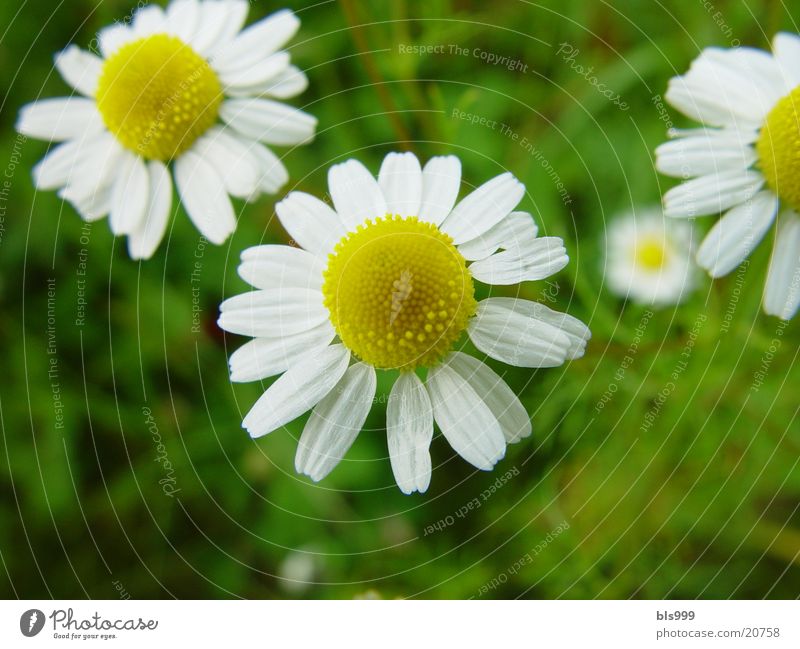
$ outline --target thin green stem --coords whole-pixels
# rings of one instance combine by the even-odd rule
[[[372,54],[364,29],[364,25],[359,23],[355,3],[351,0],[340,0],[344,15],[349,27],[356,48],[361,55],[361,59],[371,83],[375,86],[375,90],[399,141],[404,143],[407,149],[410,137],[404,125],[399,116],[399,111],[389,91]]]

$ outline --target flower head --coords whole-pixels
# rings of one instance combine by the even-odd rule
[[[276,207],[281,222],[300,248],[266,244],[243,251],[239,274],[257,290],[230,298],[221,305],[220,327],[230,332],[254,337],[230,356],[232,381],[253,381],[280,374],[245,417],[243,424],[253,438],[265,435],[312,409],[297,450],[296,469],[318,482],[334,468],[355,440],[374,402],[377,385],[376,370],[400,370],[387,401],[388,448],[395,479],[403,492],[426,491],[431,477],[430,445],[435,421],[452,447],[472,465],[488,471],[504,456],[506,445],[531,435],[531,423],[523,405],[503,379],[479,359],[459,350],[459,343],[467,336],[480,351],[495,359],[520,367],[552,367],[581,356],[590,335],[586,326],[574,318],[527,300],[497,297],[476,301],[475,282],[504,285],[545,278],[563,268],[569,260],[560,238],[539,236],[530,213],[513,211],[524,194],[524,186],[507,172],[476,189],[456,205],[461,179],[460,161],[452,156],[434,157],[422,168],[413,153],[391,153],[384,159],[377,181],[360,162],[350,160],[329,169],[329,188],[334,208],[307,193],[293,192]]]
[[[697,262],[713,277],[725,276],[745,260],[771,228],[777,217],[777,230],[764,293],[764,311],[788,320],[794,316],[800,306],[800,121],[800,36],[781,32],[774,38],[772,54],[752,48],[707,49],[693,62],[687,74],[671,79],[666,98],[673,106],[704,125],[703,129],[671,132],[673,139],[657,148],[657,167],[663,173],[687,180],[664,196],[665,213],[673,218],[689,218],[723,212],[723,216],[713,227],[697,251]]]
[[[689,223],[666,219],[659,207],[644,209],[617,217],[609,225],[606,232],[605,269],[609,288],[616,294],[647,305],[659,306],[676,304],[685,299],[696,284],[695,268],[692,260],[693,244],[693,227]]]
[[[299,20],[286,9],[242,30],[249,6],[247,0],[173,0],[166,10],[151,4],[136,11],[130,24],[114,24],[98,34],[100,56],[71,45],[55,57],[56,68],[80,96],[39,100],[22,108],[17,126],[20,133],[58,143],[34,169],[34,183],[41,189],[57,189],[60,196],[74,205],[84,219],[92,221],[108,215],[111,229],[116,235],[127,235],[130,256],[143,259],[152,256],[164,235],[172,205],[172,170],[179,195],[193,223],[208,240],[219,245],[235,230],[236,220],[230,196],[253,201],[261,192],[274,193],[289,179],[285,167],[265,144],[296,145],[312,139],[317,121],[309,115],[276,101],[301,93],[308,83],[304,74],[290,63],[289,54],[281,49],[299,28]]]

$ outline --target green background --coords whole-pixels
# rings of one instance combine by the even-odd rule
[[[796,598],[800,593],[800,427],[798,423],[798,322],[784,326],[759,311],[771,240],[759,247],[748,264],[714,284],[704,276],[686,304],[653,313],[611,295],[603,282],[602,232],[613,215],[655,202],[673,182],[653,171],[653,148],[665,139],[666,119],[690,127],[675,111],[661,112],[657,98],[704,46],[740,43],[764,48],[778,29],[799,30],[778,2],[466,2],[323,2],[298,10],[303,24],[289,51],[310,78],[310,89],[290,102],[320,118],[316,142],[284,154],[293,187],[323,196],[328,166],[355,155],[376,172],[383,154],[408,148],[422,157],[453,152],[463,160],[463,192],[508,169],[528,187],[521,208],[534,213],[544,232],[564,238],[572,263],[551,282],[526,283],[518,292],[584,319],[594,332],[585,357],[564,367],[534,372],[494,365],[520,395],[533,420],[534,436],[512,447],[493,473],[477,472],[454,454],[438,432],[432,445],[433,479],[428,493],[406,497],[393,484],[384,434],[385,403],[378,403],[346,460],[318,486],[294,474],[293,455],[305,417],[257,442],[249,439],[239,423],[265,386],[229,383],[226,357],[245,340],[216,328],[217,304],[247,287],[235,274],[239,250],[259,242],[286,242],[273,208],[278,196],[238,205],[239,229],[223,247],[205,246],[180,208],[160,249],[147,263],[133,262],[102,221],[85,230],[79,216],[51,192],[34,192],[29,169],[45,154],[47,143],[19,140],[13,129],[19,107],[36,98],[69,94],[52,65],[52,55],[71,42],[87,47],[100,27],[129,15],[134,3],[125,0],[1,3],[0,72],[3,90],[0,166],[11,174],[0,241],[0,421],[4,437],[0,449],[0,594],[9,597],[348,598],[358,596],[449,598],[481,597],[584,598]],[[291,584],[284,562],[296,550],[314,567],[312,584]],[[520,61],[515,70],[480,59],[480,50]],[[400,53],[408,44],[445,45],[444,53]],[[454,108],[498,123],[494,128],[452,117]],[[280,7],[260,0],[251,3],[250,22]],[[597,91],[591,77],[620,95],[626,111]],[[193,295],[202,309],[200,332],[192,332]],[[173,471],[158,461],[156,430]],[[562,42],[579,51],[570,61],[558,52]],[[85,323],[76,325],[81,294],[86,298]],[[480,495],[500,478],[500,487],[484,501]],[[569,203],[560,196],[555,178],[564,183]],[[382,376],[378,392],[385,395],[391,382]],[[164,479],[180,491],[165,496]],[[705,232],[715,218],[697,223]],[[532,141],[538,157],[521,144]]]

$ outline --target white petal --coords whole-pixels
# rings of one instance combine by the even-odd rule
[[[331,197],[340,219],[347,229],[351,230],[368,219],[373,219],[386,216],[387,210],[386,201],[376,180],[360,161],[352,159],[331,167],[328,174],[328,184]]]
[[[588,327],[580,320],[568,314],[553,310],[544,305],[527,300],[516,300],[522,310],[527,309],[530,316],[559,329],[569,340],[569,347],[567,351],[567,359],[573,360],[580,358],[584,355],[586,346],[591,337],[591,333]],[[507,298],[497,298],[502,301]]]
[[[357,363],[348,368],[338,383],[314,408],[299,441],[295,462],[296,469],[299,473],[308,475],[314,481],[320,481],[333,470],[354,442],[364,423],[372,405],[377,383],[375,369],[363,363]]]
[[[133,41],[137,38],[132,29],[127,25],[120,23],[116,23],[98,31],[98,37],[99,45],[102,56],[106,60],[116,52],[122,46]]]
[[[276,205],[276,212],[283,226],[295,242],[307,251],[324,258],[332,251],[336,243],[343,238],[346,233],[342,224],[334,210],[322,201],[306,193],[300,192],[292,192],[283,200]]]
[[[660,145],[656,150],[656,168],[663,174],[681,178],[693,177],[716,173],[721,171],[746,169],[756,161],[757,157],[754,147],[747,142],[748,137],[741,137],[739,131],[709,130],[701,135],[697,136],[678,138]]]
[[[199,26],[200,18],[200,4],[195,0],[174,0],[167,5],[166,14],[167,30],[185,42],[190,43],[195,32]]]
[[[774,56],[779,66],[789,85],[794,87],[800,84],[800,36],[791,33],[781,32],[774,37],[773,44]]]
[[[82,184],[92,188],[110,183],[118,175],[120,162],[128,153],[111,133],[104,131],[97,135],[92,135],[92,144],[86,150],[73,174],[69,178],[70,182]]]
[[[218,48],[211,61],[213,67],[223,73],[229,70],[248,66],[277,51],[293,37],[300,25],[299,20],[288,8],[275,13],[245,29],[227,44]]]
[[[41,190],[51,190],[64,186],[68,181],[76,166],[86,155],[86,150],[90,148],[94,142],[93,137],[86,140],[82,139],[70,140],[50,149],[44,158],[38,162],[32,171],[34,185]]]
[[[285,337],[265,338],[254,338],[235,351],[230,358],[230,377],[232,382],[247,382],[259,380],[285,372],[306,354],[318,353],[329,344],[336,334],[333,328],[327,321],[307,331]]]
[[[227,91],[239,89],[252,92],[253,87],[257,87],[270,81],[286,70],[289,66],[290,56],[287,52],[278,52],[258,61],[247,67],[234,69],[220,74],[220,80]]]
[[[696,255],[698,264],[713,277],[720,277],[730,272],[744,260],[760,242],[771,225],[777,212],[779,202],[776,196],[769,191],[762,191],[755,195],[752,199],[732,208],[715,224],[702,243]]]
[[[226,191],[231,195],[240,198],[247,199],[257,193],[261,178],[261,166],[259,161],[243,141],[221,127],[217,126],[209,129],[204,135],[200,137],[192,147],[192,151],[200,156],[213,167],[222,180]]]
[[[261,95],[265,95],[281,99],[291,98],[303,92],[308,87],[308,80],[305,74],[296,66],[290,65],[281,72],[264,82],[247,86],[235,87],[230,87],[226,89],[227,94],[233,97],[245,97]]]
[[[85,221],[92,222],[100,219],[106,216],[111,210],[112,188],[111,185],[99,187],[88,193],[83,188],[79,189],[68,185],[58,192],[58,197],[71,203]]]
[[[724,139],[737,141],[746,144],[752,144],[756,142],[759,136],[759,131],[760,127],[752,128],[712,128],[704,126],[696,128],[670,128],[668,131],[668,137],[676,139],[681,138],[708,137],[717,136]]]
[[[213,244],[222,244],[236,228],[236,220],[231,202],[225,190],[223,181],[211,164],[190,150],[181,155],[175,163],[175,178],[178,192],[191,220],[202,234]]]
[[[307,288],[321,291],[325,266],[324,261],[307,251],[289,246],[268,244],[252,247],[244,250],[241,256],[242,261],[237,272],[247,282],[258,289],[285,288]]]
[[[766,53],[743,48],[727,50],[707,48],[692,64],[686,75],[671,79],[665,97],[667,101],[690,117],[708,125],[719,126],[733,126],[744,128],[758,127],[776,101],[785,91],[781,82],[777,65]]]
[[[60,141],[77,138],[104,130],[102,119],[92,99],[77,97],[53,98],[40,100],[22,107],[16,126],[17,131],[33,138],[51,141]]]
[[[306,143],[313,139],[317,121],[313,116],[286,105],[267,99],[257,98],[249,99],[230,99],[223,102],[220,108],[220,118],[241,134],[269,144],[282,145],[292,145]]]
[[[423,168],[422,183],[422,197],[419,212],[420,219],[438,226],[442,223],[452,210],[459,192],[461,181],[461,163],[457,157],[451,155],[432,157]]]
[[[349,351],[342,345],[332,345],[319,352],[307,354],[273,383],[254,405],[243,421],[243,426],[253,438],[259,437],[271,432],[291,421],[314,406],[333,389],[347,369],[350,357]]]
[[[429,449],[433,434],[433,410],[427,390],[418,377],[412,372],[402,372],[394,384],[388,400],[386,417],[387,441],[392,469],[397,483],[402,492],[408,494],[418,491],[423,494],[430,484],[431,474],[431,461]]]
[[[266,83],[263,89],[263,93],[281,99],[285,99],[293,97],[303,92],[308,87],[308,79],[304,72],[295,66],[291,65],[273,79]]]
[[[515,443],[531,435],[532,429],[530,417],[518,398],[502,378],[483,362],[470,355],[460,352],[453,352],[446,359],[446,364],[461,376],[483,400],[499,423],[507,443]]]
[[[764,177],[755,170],[725,171],[696,178],[683,183],[669,190],[663,197],[665,215],[670,217],[689,218],[719,213],[752,198],[764,184]]]
[[[784,320],[790,320],[797,312],[800,307],[800,218],[795,212],[787,212],[780,217],[775,244],[770,262],[764,296],[764,310],[767,314],[776,316]]]
[[[510,214],[482,235],[459,245],[457,250],[468,260],[478,260],[487,258],[501,248],[508,250],[519,250],[531,244],[538,234],[538,228],[531,215],[527,212],[517,211]]]
[[[482,470],[490,470],[505,455],[506,443],[499,423],[488,407],[467,381],[446,364],[442,364],[429,371],[426,383],[431,399],[435,421],[453,449],[467,461]]]
[[[755,120],[730,111],[724,97],[717,94],[705,92],[702,85],[688,83],[684,77],[675,77],[670,80],[665,95],[667,102],[686,115],[702,123],[715,126],[733,126],[737,125],[752,126],[756,124]]]
[[[97,209],[105,206],[106,194],[110,202],[110,190],[125,166],[122,162],[131,155],[118,142],[109,132],[103,132],[88,139],[85,147],[81,149],[73,165],[69,165],[68,156],[62,157],[62,147],[66,147],[68,143],[59,147],[52,153],[60,158],[51,164],[49,154],[34,170],[34,178],[37,183],[44,178],[51,181],[59,180],[65,187],[64,198],[75,204],[85,217],[91,220],[104,216],[109,212],[98,213]]]
[[[468,268],[475,279],[491,285],[509,285],[527,281],[535,281],[551,276],[565,267],[569,260],[561,239],[557,237],[544,237],[532,239],[526,244],[494,254],[487,258],[473,263]]]
[[[200,3],[200,12],[197,25],[190,42],[192,49],[205,56],[214,46],[227,26],[228,17],[233,5],[225,1],[212,1],[206,0]]]
[[[35,186],[42,190],[49,190],[64,186],[72,180],[80,179],[87,164],[98,158],[100,153],[106,151],[115,138],[108,133],[100,133],[81,139],[69,140],[51,149],[43,159],[33,168],[32,173]],[[110,161],[106,156],[102,156],[102,163],[104,168]]]
[[[68,84],[80,93],[89,97],[94,96],[103,65],[103,61],[93,53],[85,51],[74,45],[70,45],[55,56],[55,65],[61,75]]]
[[[523,197],[525,188],[512,174],[507,172],[488,181],[461,200],[442,224],[441,229],[452,237],[456,245],[460,244],[480,236],[507,216],[517,205]]]
[[[226,299],[220,306],[219,326],[229,332],[247,336],[272,338],[292,335],[309,330],[328,320],[328,313],[323,304],[322,294],[316,290],[295,288],[287,289],[255,290]]]
[[[136,230],[143,219],[150,200],[149,176],[146,164],[143,159],[135,155],[128,153],[125,157],[118,175],[114,183],[109,224],[112,232],[116,235],[126,235]]]
[[[265,146],[257,142],[249,141],[248,145],[250,148],[250,153],[255,156],[260,166],[259,179],[258,185],[261,191],[272,194],[277,193],[283,185],[287,183],[289,179],[288,171],[279,158],[270,150]]]
[[[776,59],[772,54],[762,49],[750,47],[739,47],[728,49],[711,47],[706,51],[710,59],[722,64],[742,76],[746,76],[749,83],[765,97],[769,103],[773,103],[792,90],[793,86],[787,84]],[[768,110],[772,107],[768,106]]]
[[[225,5],[227,9],[227,15],[221,28],[215,39],[208,46],[205,53],[213,58],[213,55],[221,48],[225,46],[233,40],[239,33],[245,23],[249,7],[247,0],[226,0]]]
[[[554,327],[567,337],[569,343],[566,353],[567,359],[575,359],[583,356],[587,342],[591,339],[591,332],[585,324],[573,316],[553,310],[543,304],[523,299],[498,297],[484,299],[479,305],[479,310],[486,310],[500,315],[505,311],[512,311],[531,320],[527,326],[534,329],[538,323]]]
[[[555,367],[564,363],[574,346],[574,341],[559,327],[544,321],[535,316],[524,303],[529,301],[506,298],[490,298],[478,304],[476,315],[470,322],[468,332],[470,338],[477,348],[493,358],[514,366],[527,367]]]
[[[137,10],[133,18],[133,31],[137,39],[141,38],[165,31],[166,27],[166,21],[164,12],[162,8],[156,5],[146,5]]]
[[[401,153],[391,152],[384,158],[378,176],[378,184],[384,195],[387,213],[395,215],[406,216],[418,216],[422,193],[422,171],[418,160],[414,154],[409,152]]]
[[[139,227],[130,234],[128,240],[129,253],[132,259],[149,259],[153,255],[163,238],[167,227],[172,201],[172,179],[167,168],[162,162],[153,160],[147,163],[149,178],[149,199],[144,218]]]

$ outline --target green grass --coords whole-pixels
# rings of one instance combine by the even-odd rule
[[[785,326],[759,312],[770,242],[758,249],[746,267],[713,284],[706,277],[686,304],[651,314],[606,292],[599,240],[608,219],[635,206],[656,203],[672,182],[656,175],[651,152],[664,139],[665,123],[654,99],[703,47],[732,41],[765,48],[777,29],[797,30],[794,17],[769,2],[669,3],[669,10],[644,0],[619,6],[593,1],[529,2],[322,3],[300,13],[303,24],[290,52],[311,79],[310,90],[292,102],[319,117],[319,135],[312,145],[285,153],[292,187],[323,195],[329,165],[355,155],[375,171],[386,151],[408,148],[422,157],[455,152],[464,164],[464,192],[508,168],[528,186],[522,208],[533,212],[545,233],[564,237],[572,262],[552,283],[527,283],[518,289],[525,298],[547,300],[589,323],[594,334],[585,357],[562,368],[534,372],[493,365],[520,394],[533,419],[534,437],[512,447],[493,473],[473,472],[437,434],[432,449],[435,471],[429,493],[405,498],[392,483],[380,403],[345,461],[318,486],[293,474],[293,455],[305,417],[254,443],[239,426],[263,385],[230,385],[226,357],[245,339],[224,335],[215,326],[219,301],[246,288],[234,272],[240,250],[261,241],[286,242],[269,197],[239,208],[239,227],[225,247],[205,246],[181,210],[164,245],[148,263],[134,263],[103,221],[86,229],[76,213],[50,192],[34,193],[29,170],[48,148],[38,141],[19,142],[13,128],[19,106],[39,96],[60,96],[68,90],[52,68],[52,55],[71,41],[86,47],[98,28],[129,13],[133,2],[74,0],[57,5],[40,1],[2,4],[2,168],[17,150],[0,245],[0,337],[2,341],[0,499],[1,594],[8,597],[117,597],[117,583],[133,597],[284,597],[290,593],[275,573],[292,548],[315,553],[318,583],[302,591],[307,598],[348,598],[374,589],[384,597],[756,597],[797,598],[800,573],[800,426],[798,422],[798,323]],[[622,111],[573,67],[585,67],[628,105]],[[528,65],[526,71],[491,64],[474,54],[476,49]],[[402,54],[400,44],[446,45],[444,53]],[[279,7],[259,0],[251,5],[251,21]],[[58,383],[64,425],[57,427],[52,384]],[[201,332],[192,332],[193,297],[201,308]],[[484,501],[480,495],[510,470],[512,476]],[[579,51],[569,63],[557,52],[562,42]],[[48,354],[48,315],[53,316],[54,352]],[[452,117],[454,109],[477,116],[478,123]],[[86,300],[85,323],[76,326],[81,296]],[[636,352],[628,352],[643,319]],[[481,505],[456,515],[477,497]],[[689,125],[670,109],[675,125]],[[199,261],[199,284],[190,280]]]

